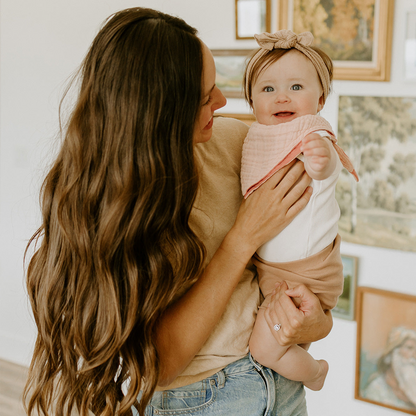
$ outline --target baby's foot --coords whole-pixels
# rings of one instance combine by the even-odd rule
[[[321,390],[324,384],[329,368],[329,367],[328,363],[324,360],[317,360],[317,361],[319,365],[319,370],[317,375],[315,378],[304,383],[305,386],[314,391],[318,391]]]

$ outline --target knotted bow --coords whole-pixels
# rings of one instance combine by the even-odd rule
[[[277,48],[284,49],[296,48],[297,43],[305,47],[310,46],[313,42],[314,38],[311,32],[304,32],[298,35],[290,30],[281,30],[273,34],[271,34],[266,32],[259,35],[254,35],[254,37],[261,48],[270,51]]]

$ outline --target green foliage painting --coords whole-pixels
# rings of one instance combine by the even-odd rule
[[[339,103],[338,134],[339,143],[350,157],[360,178],[358,184],[344,172],[340,177],[336,191],[337,199],[341,209],[341,218],[339,224],[339,231],[344,241],[382,247],[416,252],[416,98],[402,97],[377,97],[341,96]]]

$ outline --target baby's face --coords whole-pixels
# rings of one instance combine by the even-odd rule
[[[310,60],[303,54],[296,50],[291,50],[263,71],[260,74],[252,89],[253,110],[258,122],[262,124],[271,125],[275,125],[291,121],[298,117],[309,114],[316,115],[323,107],[323,102],[322,87],[318,75],[314,66]]]

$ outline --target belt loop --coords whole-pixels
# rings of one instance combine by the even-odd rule
[[[252,363],[257,371],[261,371],[263,370],[263,366],[255,360],[253,356],[252,356],[250,352],[249,354],[249,358]]]
[[[220,389],[224,387],[225,383],[225,374],[222,370],[218,372],[217,375],[218,388]]]

